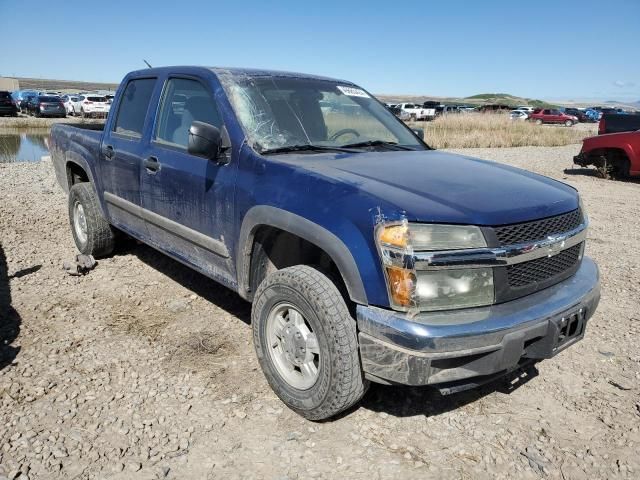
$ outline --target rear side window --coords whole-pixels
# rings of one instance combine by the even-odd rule
[[[164,91],[162,103],[158,119],[155,138],[158,142],[187,149],[188,145],[189,129],[193,121],[199,121],[211,124],[219,128],[222,126],[222,121],[214,100],[206,87],[198,81],[189,79],[177,78],[172,78],[167,81]]]
[[[150,100],[155,85],[156,79],[153,78],[149,79],[138,79],[129,81],[121,98],[117,116],[113,129],[115,133],[139,138],[141,137]]]

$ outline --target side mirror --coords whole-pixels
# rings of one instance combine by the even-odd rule
[[[230,160],[228,153],[231,145],[229,137],[225,127],[219,128],[207,123],[198,121],[193,121],[189,129],[188,148],[188,153],[205,158],[216,161],[220,164],[228,164]]]
[[[422,129],[412,129],[412,130],[415,134],[417,136],[422,140],[424,140],[424,130]]]

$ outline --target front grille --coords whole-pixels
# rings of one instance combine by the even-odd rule
[[[497,227],[493,227],[499,243],[504,246],[544,239],[551,235],[567,232],[573,230],[579,226],[583,220],[580,208],[564,214],[535,221]]]
[[[517,264],[507,266],[507,279],[510,288],[519,288],[545,281],[562,274],[575,267],[580,260],[582,244],[578,244],[563,251],[551,257],[545,257]]]

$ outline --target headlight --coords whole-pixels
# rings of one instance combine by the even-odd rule
[[[473,269],[423,271],[417,272],[416,298],[419,310],[440,310],[481,306],[493,303],[494,295],[493,272],[492,268],[475,268]]]
[[[488,246],[479,227],[473,226],[426,224],[409,224],[405,222],[397,225],[386,226],[380,230],[379,241],[383,246],[403,248],[410,248],[415,251],[431,251],[482,248]]]
[[[583,201],[582,197],[580,195],[579,200],[579,206],[582,216],[582,223],[587,224],[588,224],[588,215],[585,207]]]
[[[396,225],[379,226],[375,233],[383,264],[391,303],[393,307],[402,310],[414,310],[429,311],[473,307],[493,304],[494,300],[493,268],[472,268],[429,270],[416,270],[411,262],[405,261],[417,251],[441,251],[484,248],[487,244],[480,228],[473,226],[415,224],[404,222]]]

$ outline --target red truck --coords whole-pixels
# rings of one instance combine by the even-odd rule
[[[640,131],[606,134],[585,138],[581,151],[574,159],[574,164],[585,167],[591,165],[595,166],[604,178],[621,178],[640,175]]]
[[[528,120],[540,125],[544,123],[563,124],[568,127],[572,126],[578,123],[578,118],[572,115],[568,115],[556,109],[542,109],[538,108],[531,113]]]

